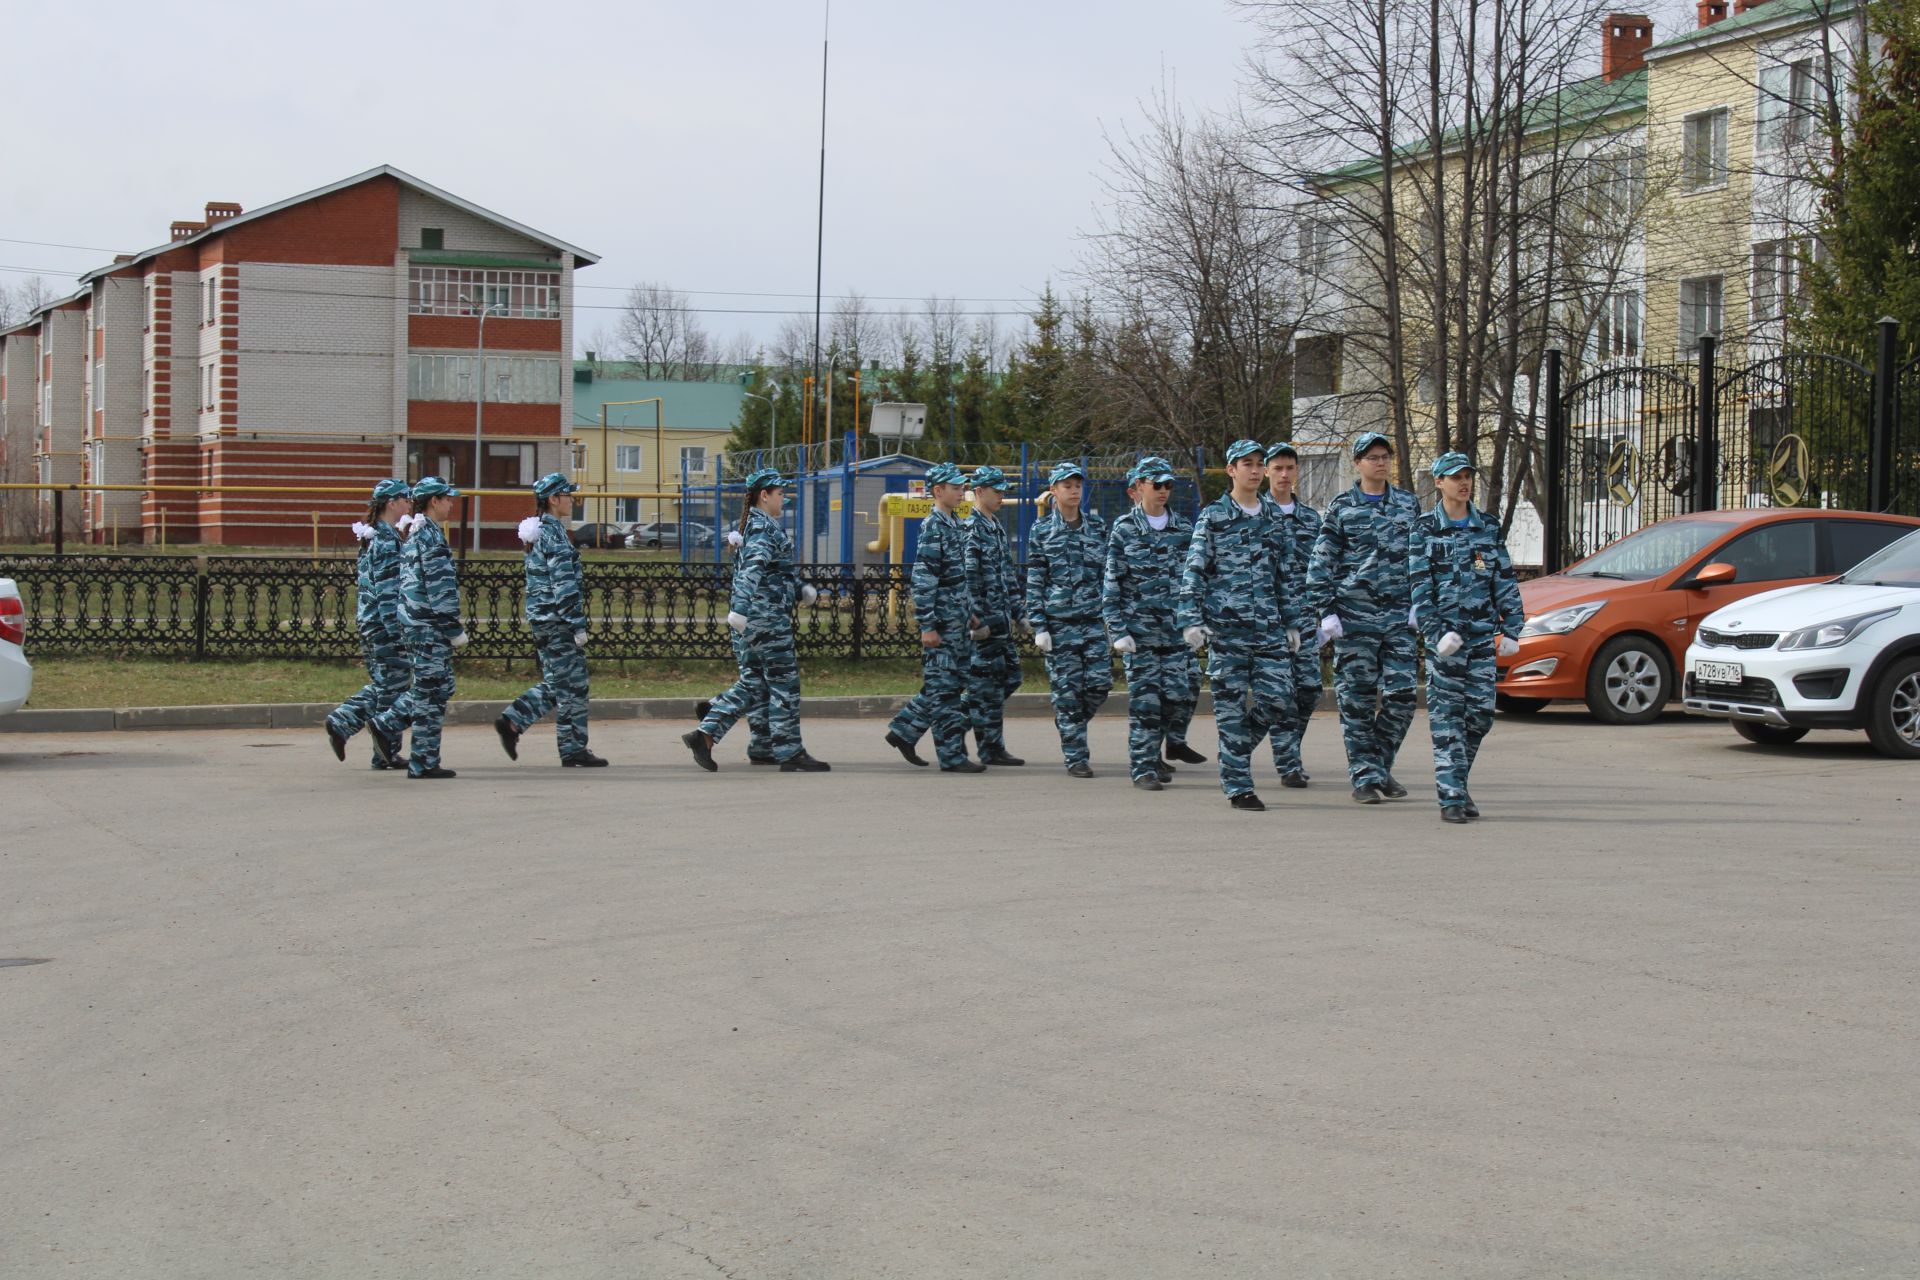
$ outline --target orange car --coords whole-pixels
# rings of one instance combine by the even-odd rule
[[[1855,511],[1792,508],[1718,511],[1673,517],[1627,536],[1559,573],[1520,584],[1527,617],[1518,654],[1500,659],[1496,706],[1507,713],[1531,713],[1553,700],[1583,700],[1597,718],[1613,723],[1636,724],[1656,719],[1677,689],[1676,677],[1699,622],[1715,610],[1760,591],[1832,578],[1920,525],[1920,519]]]

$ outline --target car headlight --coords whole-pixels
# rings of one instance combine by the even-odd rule
[[[1527,617],[1521,633],[1522,638],[1541,635],[1559,635],[1569,633],[1591,619],[1603,606],[1606,601],[1593,601]]]
[[[1837,647],[1848,643],[1866,628],[1899,612],[1896,607],[1879,611],[1834,620],[1788,633],[1779,643],[1780,650],[1801,650]]]

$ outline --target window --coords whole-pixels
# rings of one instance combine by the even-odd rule
[[[1599,358],[1603,360],[1636,359],[1640,356],[1642,309],[1642,301],[1639,293],[1635,291],[1606,295],[1601,304],[1598,324]]]
[[[644,470],[642,445],[617,445],[615,449],[615,470],[623,472],[639,472]]]
[[[1804,298],[1805,280],[1801,267],[1804,242],[1792,239],[1782,239],[1754,245],[1751,296],[1751,318],[1754,325],[1781,318]]]
[[[559,403],[561,362],[555,357],[496,356],[486,355],[486,400],[491,403]],[[409,399],[432,401],[471,401],[475,399],[474,374],[478,357],[470,355],[409,354]]]
[[[215,407],[216,379],[215,375],[216,365],[210,362],[200,366],[200,403],[203,411],[212,411]]]
[[[1815,526],[1813,521],[1800,520],[1767,525],[1739,536],[1708,557],[1708,563],[1729,563],[1736,569],[1736,584],[1812,577],[1816,575]]]
[[[444,228],[423,228],[420,233],[420,249],[436,251],[444,249]]]
[[[1822,573],[1844,573],[1912,530],[1908,527],[1894,524],[1851,520],[1829,520],[1821,522],[1828,535],[1828,562],[1821,568]]]
[[[535,477],[535,448],[533,444],[488,442],[485,447],[482,478],[484,487],[512,487],[530,485]]]
[[[1729,112],[1725,107],[1685,117],[1683,126],[1682,183],[1683,190],[1698,190],[1717,186],[1727,181],[1727,132]]]
[[[144,417],[151,411],[152,394],[151,385],[151,369],[143,366],[141,378],[141,412]]]
[[[695,447],[689,446],[680,448],[680,457],[682,473],[687,476],[703,476],[707,469],[707,451],[705,447]]]
[[[204,280],[202,284],[202,326],[212,325],[217,322],[218,317],[217,274]]]
[[[106,404],[105,371],[104,359],[92,359],[91,395],[91,407],[95,409],[104,409]]]
[[[1339,389],[1342,336],[1336,334],[1299,339],[1295,346],[1294,391],[1296,399],[1335,394]]]
[[[1590,206],[1593,221],[1615,226],[1631,218],[1644,202],[1646,175],[1646,152],[1644,147],[1636,147],[1624,153],[1599,157],[1595,161],[1594,185]]]
[[[615,501],[615,520],[624,524],[637,524],[641,518],[640,512],[641,500],[637,498],[622,498]]]
[[[150,330],[153,324],[155,309],[155,291],[153,282],[150,277],[143,281],[142,305],[143,311],[143,326]]]
[[[1680,286],[1679,340],[1681,358],[1686,358],[1698,348],[1699,339],[1707,334],[1719,335],[1722,331],[1722,305],[1723,277],[1710,276],[1682,280]]]
[[[411,314],[473,316],[488,308],[495,317],[535,318],[558,318],[560,302],[560,276],[558,271],[520,270],[486,270],[450,267],[413,266],[410,270],[409,310]]]
[[[1809,58],[1763,68],[1760,73],[1756,107],[1756,150],[1762,154],[1779,152],[1810,137],[1816,117],[1816,94],[1813,61]]]

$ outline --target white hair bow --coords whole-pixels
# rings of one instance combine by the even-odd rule
[[[363,542],[371,540],[374,535],[373,527],[360,521],[356,521],[351,524],[351,529],[356,539]]]
[[[539,516],[530,516],[520,522],[518,526],[518,537],[522,543],[530,545],[538,540],[542,522]]]

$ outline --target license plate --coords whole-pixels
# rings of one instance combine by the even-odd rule
[[[1741,664],[1724,662],[1700,661],[1694,665],[1694,676],[1697,681],[1717,685],[1738,685],[1744,682],[1744,669]]]

